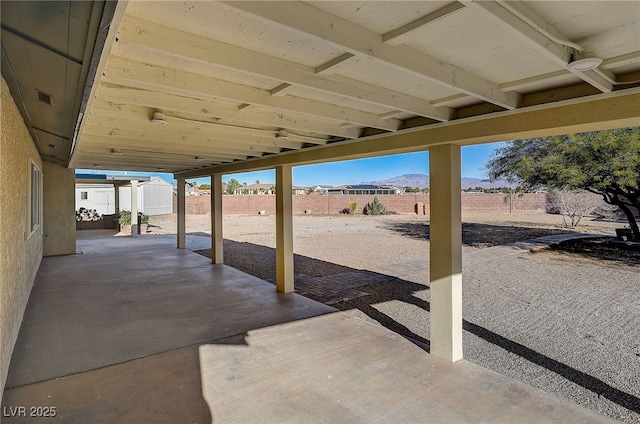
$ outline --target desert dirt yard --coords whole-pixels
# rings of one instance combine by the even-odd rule
[[[463,214],[463,346],[465,359],[627,423],[640,423],[640,256],[603,259],[587,254],[578,254],[552,248],[518,249],[512,243],[555,234],[580,233],[612,235],[623,223],[598,222],[588,217],[575,229],[562,228],[561,216],[541,213],[521,214]],[[294,217],[294,237],[296,292],[343,310],[357,308],[374,321],[412,339],[429,345],[429,217],[416,215],[360,216],[321,216],[303,215]],[[275,280],[275,216],[226,215],[223,221],[225,263],[269,282]],[[176,233],[176,215],[151,216],[149,233]],[[187,234],[210,235],[210,216],[188,215]]]

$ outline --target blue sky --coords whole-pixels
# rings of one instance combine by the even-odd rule
[[[413,153],[372,158],[328,163],[324,164],[299,166],[293,168],[293,183],[298,186],[356,184],[365,181],[381,180],[405,174],[429,174],[428,152]],[[472,146],[466,146],[462,148],[462,176],[473,178],[487,178],[485,166],[495,148],[502,143],[490,143]],[[263,183],[272,183],[276,180],[274,170],[269,170],[222,176],[224,182],[234,178],[241,182],[251,184],[258,180]],[[174,182],[172,174],[156,173],[132,172],[132,174],[141,175],[159,176],[170,182]],[[201,184],[210,182],[208,177],[194,180]],[[96,171],[78,170],[79,173],[93,173]],[[118,172],[100,171],[97,173],[120,173]]]

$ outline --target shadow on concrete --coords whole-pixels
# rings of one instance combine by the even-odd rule
[[[475,247],[488,247],[522,241],[555,234],[563,234],[575,232],[567,229],[557,229],[515,226],[483,224],[473,223],[463,223],[462,230],[462,237],[464,245]],[[416,223],[399,222],[385,224],[384,228],[398,233],[404,236],[420,240],[428,240],[430,236],[430,225],[427,223]]]
[[[429,340],[413,332],[406,326],[375,308],[374,305],[385,302],[398,301],[416,306],[426,311],[430,311],[430,304],[415,294],[420,291],[428,290],[428,286],[407,281],[388,275],[381,275],[380,281],[359,286],[358,290],[367,294],[330,304],[342,311],[357,309],[387,328],[413,341],[424,350],[429,351]],[[488,329],[463,319],[463,329],[505,350],[559,375],[568,380],[633,412],[640,413],[640,398],[615,388],[599,378],[592,376],[533,350],[524,345],[504,337]],[[225,240],[225,263],[244,272],[272,282],[275,277],[275,249],[260,245]],[[296,275],[308,272],[318,273],[322,270],[337,277],[342,273],[357,271],[351,268],[295,254],[294,265]],[[318,301],[323,301],[319,298],[314,299],[314,292],[299,293]],[[195,252],[208,257],[211,252],[206,250]],[[499,226],[481,226],[494,227],[496,232],[503,231]],[[413,224],[402,230],[411,231]],[[423,227],[423,232],[425,226],[416,223],[415,227]],[[549,235],[549,233],[536,233],[540,235]],[[483,231],[493,229],[484,227]]]

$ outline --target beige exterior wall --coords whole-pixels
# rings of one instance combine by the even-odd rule
[[[39,154],[19,112],[9,92],[6,82],[2,79],[0,89],[1,98],[0,133],[1,137],[0,146],[0,383],[4,389],[11,356],[36,273],[42,257],[43,241],[42,224],[34,232],[30,231],[30,186],[31,162],[37,165],[42,172],[42,163]]]
[[[43,162],[43,172],[44,176],[43,187],[44,240],[43,251],[43,256],[67,255],[76,253],[75,193],[75,171],[50,162]]]

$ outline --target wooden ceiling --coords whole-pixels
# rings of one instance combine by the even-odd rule
[[[487,117],[504,111],[525,109],[542,104],[636,89],[640,84],[640,2],[630,1],[462,1],[458,2],[436,1],[287,1],[283,2],[213,1],[134,1],[118,3],[70,162],[70,167],[144,171],[187,172],[279,154],[395,134],[445,123],[462,123],[470,117]],[[592,55],[603,60],[597,68],[585,71],[573,69],[572,62]],[[151,123],[154,112],[164,115],[165,126]]]

